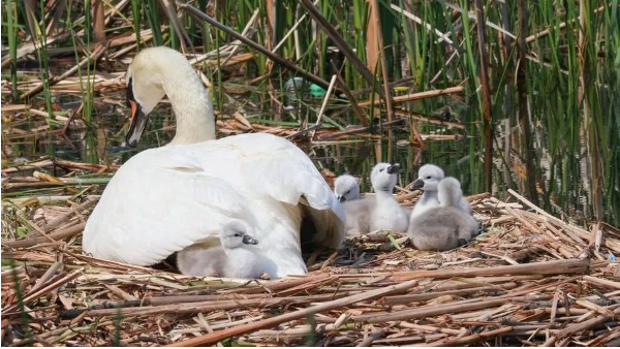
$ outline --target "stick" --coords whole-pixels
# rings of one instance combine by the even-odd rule
[[[350,305],[355,303],[374,299],[395,292],[406,290],[417,285],[417,281],[413,280],[390,286],[389,286],[336,300],[267,319],[245,325],[238,326],[197,337],[181,342],[171,344],[166,346],[201,346],[213,344],[225,338],[236,336],[261,329],[275,326],[282,323],[303,318],[309,315]]]
[[[46,235],[46,236],[55,240],[61,240],[72,236],[82,232],[85,227],[86,223],[82,223],[66,228],[55,231]],[[8,241],[2,244],[11,248],[26,248],[34,246],[38,244],[45,243],[49,241],[46,237],[34,237],[20,240],[16,240]]]
[[[271,52],[260,45],[217,21],[196,8],[190,5],[183,3],[178,3],[179,8],[180,8],[200,19],[205,21],[224,32],[234,37],[240,41],[258,51],[273,61],[281,65],[290,70],[302,75],[312,82],[324,88],[328,88],[329,84],[321,78],[311,73],[306,71],[293,63]]]
[[[580,274],[585,273],[590,265],[590,259],[569,259],[565,260],[561,260],[506,266],[502,266],[490,268],[455,269],[449,270],[422,271],[410,272],[399,272],[393,273],[392,278],[394,281],[424,278],[434,278],[443,279],[455,277],[499,276],[500,275],[540,275],[563,274],[575,273]]]
[[[428,98],[448,94],[459,93],[464,90],[463,86],[457,86],[439,90],[435,90],[427,91],[405,95],[393,97],[393,103],[396,104],[416,100]],[[359,107],[369,107],[372,103],[371,99],[366,101],[358,102]]]

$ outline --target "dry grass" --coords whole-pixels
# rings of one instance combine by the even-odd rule
[[[476,217],[485,223],[487,230],[467,246],[451,251],[439,253],[418,251],[409,247],[404,238],[389,239],[384,232],[351,238],[340,251],[318,251],[307,257],[310,273],[275,281],[250,281],[191,278],[171,272],[100,260],[81,254],[80,234],[88,213],[98,196],[87,194],[62,197],[46,203],[43,198],[13,201],[13,205],[4,205],[3,228],[11,236],[2,243],[2,260],[14,259],[17,267],[2,271],[2,345],[140,345],[320,345],[423,345],[428,346],[475,345],[617,345],[620,332],[617,321],[620,315],[620,266],[607,261],[610,255],[620,254],[620,231],[602,223],[588,231],[550,216],[514,193],[518,200],[506,203],[484,194],[471,197]],[[11,184],[45,182],[46,178],[27,181],[6,169]],[[396,197],[405,205],[410,205],[419,193],[403,191]],[[33,231],[21,240],[13,227],[31,225]],[[88,166],[90,171],[103,171],[98,165],[65,164],[76,168]]]

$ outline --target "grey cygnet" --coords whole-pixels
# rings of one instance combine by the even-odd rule
[[[260,267],[260,259],[252,246],[260,243],[250,233],[254,230],[242,221],[236,220],[224,226],[220,233],[220,240],[221,246],[215,247],[206,247],[200,244],[193,245],[179,252],[177,256],[177,265],[182,274],[200,277],[211,276],[245,279],[253,279],[260,278],[264,271]]]
[[[409,226],[408,235],[414,247],[420,250],[443,251],[456,248],[470,241],[479,232],[479,225],[472,215],[466,212],[458,206],[463,198],[460,183],[456,178],[449,177],[442,180],[438,185],[438,194],[439,206],[435,206],[427,209],[417,216],[412,215]]]

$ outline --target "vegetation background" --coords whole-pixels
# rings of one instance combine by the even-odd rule
[[[95,164],[119,164],[136,152],[121,146],[126,123],[123,74],[132,56],[145,47],[166,45],[184,52],[209,86],[219,112],[221,136],[251,129],[282,133],[303,146],[319,165],[337,173],[348,171],[365,178],[376,160],[392,161],[407,165],[401,176],[401,187],[411,182],[420,163],[435,162],[462,181],[467,194],[491,191],[500,196],[512,187],[543,208],[582,224],[590,220],[604,220],[620,226],[620,79],[620,37],[618,1],[567,1],[321,0],[174,1],[170,0],[2,0],[2,168],[44,156]],[[145,147],[160,146],[170,139],[174,119],[164,105],[153,119]],[[49,187],[21,185],[3,189],[4,198],[66,193],[70,184]],[[110,174],[76,173],[81,185],[106,184]],[[309,82],[294,89],[286,82],[295,77]],[[333,93],[323,97],[331,82]]]

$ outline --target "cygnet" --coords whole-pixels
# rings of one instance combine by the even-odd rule
[[[440,181],[437,192],[439,201],[441,206],[452,206],[459,209],[468,215],[472,215],[472,209],[470,204],[463,196],[460,182],[455,178],[451,177],[447,177],[441,181]]]
[[[334,192],[336,196],[340,202],[348,202],[360,199],[360,189],[359,184],[356,179],[352,176],[348,174],[344,174],[338,177],[337,177],[334,183]]]
[[[215,247],[211,247],[204,245],[196,244],[186,248],[178,253],[177,258],[177,265],[182,274],[200,277],[211,276],[245,279],[253,279],[260,278],[264,271],[260,266],[259,258],[256,252],[251,245],[257,245],[258,241],[252,237],[251,233],[253,229],[241,221],[237,220],[226,225],[220,232],[220,240],[221,246]]]
[[[412,188],[415,189],[420,189],[424,191],[423,195],[417,201],[411,214],[411,217],[417,216],[429,209],[433,207],[439,206],[440,202],[438,195],[438,186],[445,176],[444,171],[438,166],[430,164],[426,164],[419,169],[418,174],[418,179],[413,183]],[[471,205],[461,194],[459,202],[455,203],[453,206],[460,209],[464,212],[470,214],[472,213]],[[459,184],[459,191],[460,189],[460,182]]]
[[[417,201],[411,214],[412,219],[418,216],[427,210],[434,207],[439,206],[439,201],[437,192],[439,183],[444,177],[444,171],[438,166],[430,164],[421,166],[418,172],[418,179],[413,182],[412,189],[419,189],[423,190],[423,194]]]
[[[394,232],[406,232],[408,224],[408,217],[395,199],[392,193],[397,181],[399,166],[398,164],[380,163],[375,166],[371,172],[371,182],[376,194],[376,196],[343,203],[346,214],[347,233],[366,233],[373,231],[382,229]]]
[[[415,248],[422,250],[443,251],[453,249],[470,241],[479,232],[479,225],[472,215],[463,211],[459,206],[460,201],[463,199],[459,181],[451,177],[442,180],[438,186],[438,197],[441,205],[424,210],[422,214],[415,216],[412,215],[408,231],[408,235]]]

